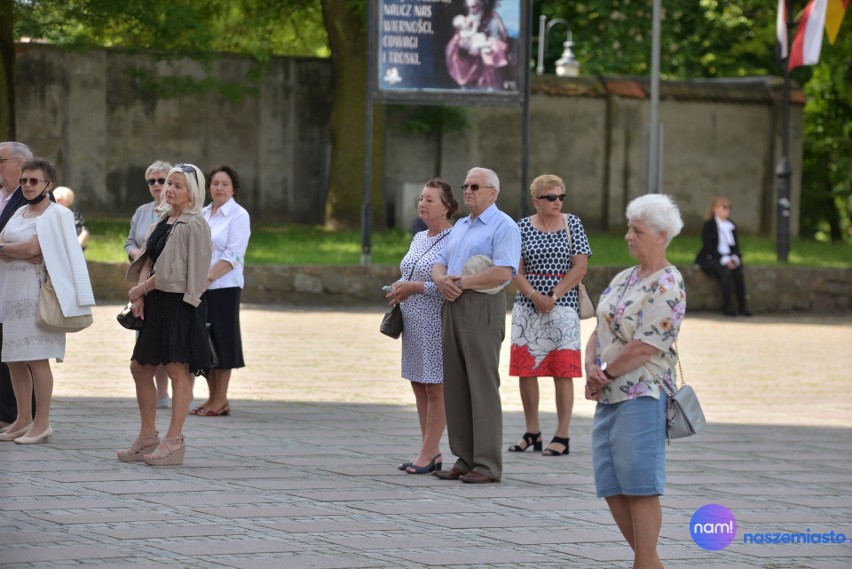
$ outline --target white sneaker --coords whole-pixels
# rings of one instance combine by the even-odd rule
[[[156,408],[159,409],[169,409],[171,406],[171,398],[167,395],[163,398],[158,400]]]

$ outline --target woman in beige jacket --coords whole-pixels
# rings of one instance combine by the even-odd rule
[[[210,356],[205,327],[207,306],[201,300],[212,255],[211,232],[201,213],[204,200],[205,178],[200,169],[191,164],[178,164],[168,173],[160,219],[150,228],[143,250],[128,269],[127,282],[138,283],[128,291],[133,314],[144,320],[132,354],[131,371],[136,384],[137,400],[141,417],[141,428],[138,436],[129,448],[118,452],[118,459],[127,462],[144,462],[151,466],[182,465],[185,447],[182,430],[191,396],[191,375],[205,375],[210,367]],[[172,382],[173,403],[168,431],[161,442],[156,429],[156,412],[157,390],[153,379],[157,365],[165,365]]]

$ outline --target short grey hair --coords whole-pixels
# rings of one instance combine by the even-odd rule
[[[8,145],[10,153],[14,157],[21,158],[23,162],[32,160],[34,156],[30,148],[26,145],[22,143],[13,141],[7,141],[3,142],[0,142],[0,148]]]
[[[152,173],[162,171],[168,173],[173,167],[171,163],[159,160],[157,160],[148,167],[145,172],[145,179],[147,180]]]
[[[641,220],[658,233],[667,232],[667,246],[679,234],[684,225],[678,206],[670,196],[662,194],[648,194],[636,198],[629,203],[626,209],[626,216],[628,221]]]
[[[206,181],[204,175],[200,169],[193,164],[187,163],[181,163],[171,168],[168,173],[168,177],[173,173],[177,173],[184,176],[191,200],[191,205],[186,208],[182,213],[193,214],[199,214],[204,206]],[[172,210],[172,206],[166,202],[164,197],[161,204],[157,209],[157,211],[164,214],[171,215]],[[189,167],[195,170],[194,174],[183,171],[182,167]]]
[[[496,173],[492,170],[486,168],[480,167],[473,167],[467,172],[467,176],[476,173],[481,173],[485,175],[489,186],[493,186],[496,190],[497,194],[499,194],[500,188],[500,184],[499,179]]]

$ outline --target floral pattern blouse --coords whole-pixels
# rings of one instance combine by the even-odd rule
[[[612,360],[625,344],[635,339],[650,344],[660,350],[645,364],[673,390],[676,383],[676,365],[678,356],[673,346],[685,314],[686,296],[683,278],[675,267],[669,266],[643,279],[638,276],[637,267],[626,269],[617,275],[602,294],[597,309],[597,337],[596,364]],[[616,378],[603,387],[598,403],[611,404],[643,397],[660,398],[660,387],[644,365]]]

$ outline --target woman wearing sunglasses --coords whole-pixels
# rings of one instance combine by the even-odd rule
[[[144,462],[151,466],[179,465],[183,462],[185,447],[182,428],[186,419],[192,391],[192,375],[205,375],[210,367],[210,354],[205,327],[207,314],[202,298],[212,254],[211,229],[201,214],[205,196],[205,177],[197,167],[191,164],[177,164],[167,175],[162,205],[156,210],[162,215],[150,228],[144,246],[128,270],[126,281],[137,284],[130,289],[128,295],[134,315],[144,320],[132,354],[131,370],[136,386],[137,400],[141,417],[141,426],[138,436],[128,449],[118,452],[118,458],[125,462]],[[156,367],[163,365],[172,381],[173,402],[168,430],[161,442],[156,427],[157,392],[154,380]]]
[[[135,261],[144,246],[148,228],[159,218],[155,209],[161,204],[166,176],[173,166],[168,162],[157,160],[146,169],[145,178],[148,188],[153,200],[138,207],[133,215],[125,248],[129,261]],[[158,366],[156,373],[157,396],[157,408],[167,409],[171,405],[168,393],[168,376],[163,366]]]
[[[2,268],[2,285],[0,296],[2,301],[3,333],[2,358],[9,368],[18,411],[16,420],[0,436],[0,440],[24,444],[50,443],[53,432],[49,422],[53,385],[53,377],[49,359],[54,358],[61,363],[65,357],[66,332],[45,329],[37,323],[39,296],[44,269],[52,283],[64,315],[68,317],[89,315],[95,303],[84,255],[77,241],[73,214],[66,208],[49,201],[49,190],[54,184],[56,173],[54,165],[43,158],[34,158],[22,164],[21,191],[27,204],[16,211],[0,235],[0,257]],[[34,390],[37,411],[33,417],[31,402]]]
[[[535,451],[542,451],[542,438],[538,411],[539,397],[538,376],[554,377],[558,424],[552,441],[543,451],[544,456],[560,456],[569,454],[569,425],[573,408],[573,377],[582,377],[577,285],[586,274],[588,257],[592,254],[581,220],[577,216],[561,213],[566,191],[562,179],[554,175],[542,175],[533,180],[530,189],[536,214],[518,221],[522,242],[520,263],[517,274],[513,279],[517,291],[512,312],[510,375],[518,377],[526,424],[526,431],[519,443],[508,448],[512,452],[522,452],[532,446]]]

